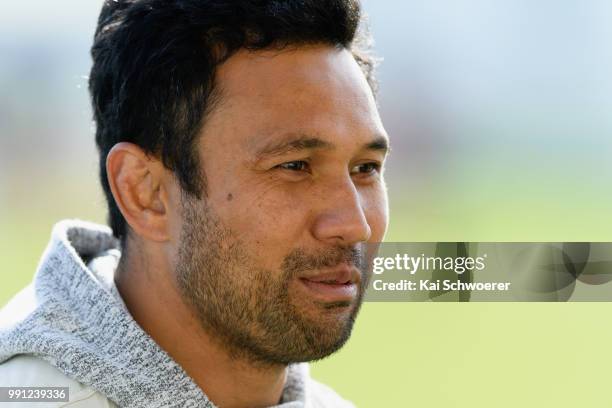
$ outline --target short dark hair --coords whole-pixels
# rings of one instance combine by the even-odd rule
[[[199,159],[194,147],[206,116],[215,105],[215,68],[240,49],[259,50],[313,44],[326,44],[351,50],[371,86],[375,91],[374,65],[369,53],[369,36],[360,24],[362,18],[358,0],[105,0],[100,14],[91,52],[93,64],[89,78],[89,86],[96,125],[96,141],[100,157],[99,172],[109,211],[108,220],[115,236],[125,239],[127,226],[110,190],[105,164],[110,149],[119,142],[128,141],[140,146],[146,153],[157,156],[166,167],[174,172],[183,191],[200,198],[205,195],[206,184],[201,175]]]

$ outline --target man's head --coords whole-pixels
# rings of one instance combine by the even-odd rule
[[[102,11],[92,53],[94,60],[90,81],[101,161],[101,178],[109,203],[111,228],[118,237],[129,236],[127,248],[153,248],[166,259],[184,301],[192,307],[204,329],[223,342],[232,353],[262,362],[283,364],[320,358],[338,349],[348,338],[367,281],[363,243],[381,241],[387,224],[387,198],[381,171],[388,141],[377,112],[371,86],[371,64],[355,47],[355,33],[360,19],[358,5],[352,1],[195,1],[109,1]]]

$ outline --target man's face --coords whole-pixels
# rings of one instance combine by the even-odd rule
[[[348,339],[368,278],[364,258],[365,242],[381,242],[387,225],[387,197],[381,171],[386,152],[387,138],[366,80],[349,51],[326,46],[311,46],[282,51],[238,52],[219,68],[216,81],[220,94],[220,102],[208,117],[199,141],[198,150],[206,183],[206,197],[200,200],[184,195],[181,200],[181,226],[178,238],[176,273],[182,294],[195,311],[205,330],[221,342],[234,355],[265,363],[284,364],[321,358],[337,350]]]

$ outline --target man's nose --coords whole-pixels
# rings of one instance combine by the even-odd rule
[[[371,235],[371,229],[368,222],[360,193],[350,177],[347,178],[327,186],[318,203],[314,205],[317,211],[312,228],[312,233],[315,238],[326,243],[338,245],[352,245],[361,242],[368,241]]]

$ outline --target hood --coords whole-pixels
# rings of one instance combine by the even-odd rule
[[[134,320],[125,307],[115,287],[112,274],[98,272],[104,268],[87,267],[104,253],[115,252],[119,258],[118,242],[107,227],[82,221],[70,220],[60,222],[54,227],[51,240],[43,256],[32,283],[12,299],[0,313],[0,363],[16,355],[23,354],[31,355],[45,360],[70,377],[98,391],[120,406],[132,407],[215,407],[204,393],[183,370]],[[309,369],[306,364],[290,365],[282,401],[288,401],[276,407],[299,408],[305,406],[305,387]]]

